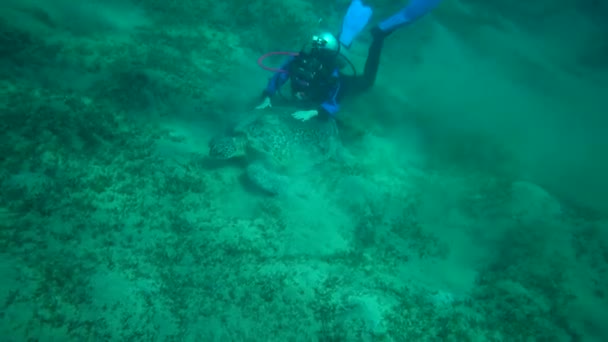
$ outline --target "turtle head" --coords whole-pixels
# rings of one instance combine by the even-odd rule
[[[216,159],[224,160],[242,156],[246,155],[245,154],[245,145],[244,138],[240,136],[221,136],[212,139],[209,144],[209,156]]]

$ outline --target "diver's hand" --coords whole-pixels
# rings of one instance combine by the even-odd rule
[[[271,101],[269,97],[265,97],[263,101],[260,105],[256,106],[256,109],[264,109],[272,107]]]
[[[318,115],[319,114],[317,110],[310,110],[308,111],[299,111],[292,114],[292,118],[293,116],[294,118],[302,121],[306,121]]]

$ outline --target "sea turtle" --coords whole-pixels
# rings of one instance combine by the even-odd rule
[[[316,117],[304,122],[295,119],[290,115],[293,110],[274,108],[252,111],[244,114],[246,121],[239,124],[228,133],[214,138],[209,142],[209,157],[225,160],[242,157],[246,160],[246,176],[254,185],[271,194],[280,194],[292,183],[290,177],[308,170],[333,156],[339,144],[338,130],[334,119],[327,117]]]

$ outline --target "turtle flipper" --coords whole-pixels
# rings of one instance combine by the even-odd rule
[[[246,171],[246,175],[250,182],[258,188],[272,195],[284,194],[289,184],[288,177],[272,171],[268,167],[264,162],[258,161],[247,166]]]
[[[213,137],[209,143],[209,156],[215,159],[224,160],[241,157],[245,156],[246,150],[246,146],[247,138],[242,134],[236,134],[234,135],[220,135]]]

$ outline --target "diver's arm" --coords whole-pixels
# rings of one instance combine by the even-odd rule
[[[280,87],[286,83],[289,78],[289,72],[276,72],[269,80],[267,86],[263,92],[263,97],[265,98],[274,96]],[[281,70],[289,70],[289,66],[292,61],[295,58],[291,57],[285,61],[280,67]]]
[[[331,117],[335,117],[339,110],[340,106],[337,100],[338,95],[340,90],[340,84],[339,79],[331,90],[329,98],[321,104],[317,111],[321,114],[325,114]]]
[[[263,94],[264,97],[271,97],[275,95],[278,90],[282,85],[286,83],[290,76],[286,73],[277,72],[269,80],[266,88],[264,89]]]
[[[298,111],[292,114],[293,117],[297,119],[302,121],[306,121],[310,119],[315,116],[322,115],[333,118],[339,110],[339,105],[336,100],[337,95],[339,90],[339,85],[334,88],[331,97],[320,105],[318,109],[314,110],[310,110]]]
[[[288,71],[281,72],[277,71],[269,80],[267,86],[262,93],[261,98],[263,102],[254,108],[259,109],[264,109],[272,107],[272,103],[271,99],[276,93],[281,86],[285,84],[290,77]],[[280,70],[289,70],[289,66],[293,59],[293,57],[291,57],[281,65]]]
[[[340,89],[339,71],[335,70],[333,75],[336,79],[333,88],[330,89],[328,99],[323,102],[317,109],[310,110],[298,111],[292,114],[293,117],[299,120],[304,121],[308,120],[315,116],[322,115],[333,118],[336,115],[340,108],[337,99]]]

